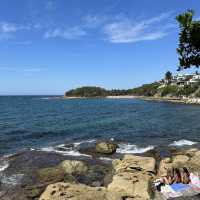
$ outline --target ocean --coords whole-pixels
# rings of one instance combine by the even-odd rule
[[[179,148],[188,148],[199,147],[200,141],[200,106],[165,102],[156,102],[137,99],[66,99],[44,96],[0,96],[0,193],[11,187],[11,195],[14,187],[20,196],[22,191],[17,189],[20,184],[34,185],[34,178],[29,179],[36,176],[36,170],[41,168],[54,166],[63,160],[68,159],[81,159],[99,166],[110,165],[112,160],[116,158],[120,158],[125,154],[130,153],[142,155],[151,152],[159,152],[159,154],[165,156],[169,153],[168,149]],[[119,147],[114,155],[109,156],[101,155],[93,155],[93,152],[88,151],[96,142],[103,140],[108,140],[117,143]],[[98,172],[99,167],[97,167],[98,177],[102,179],[101,174],[104,172]]]
[[[165,102],[155,102],[136,99],[65,99],[43,96],[0,96],[0,155],[12,154],[25,149],[40,149],[52,152],[55,147],[61,147],[67,144],[75,144],[75,146],[85,143],[91,143],[97,140],[114,140],[120,143],[119,153],[140,153],[158,146],[167,146],[172,145],[177,146],[198,144],[200,133],[200,106],[194,105],[188,105]],[[70,148],[68,153],[66,148],[64,153],[78,154]]]

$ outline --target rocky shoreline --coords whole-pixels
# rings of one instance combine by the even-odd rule
[[[91,150],[93,153],[92,158],[84,158],[80,157],[75,159],[74,157],[65,156],[50,152],[32,151],[21,152],[20,154],[10,157],[10,166],[3,172],[7,177],[7,183],[14,180],[13,173],[20,180],[18,184],[7,184],[3,176],[0,176],[1,183],[0,188],[0,200],[64,200],[68,199],[73,200],[133,200],[146,200],[150,199],[161,200],[162,198],[158,192],[156,192],[152,186],[152,182],[157,178],[166,174],[166,169],[173,166],[180,167],[187,166],[191,171],[200,172],[200,149],[178,149],[174,147],[169,149],[163,156],[157,149],[151,150],[141,155],[125,154],[120,159],[115,159],[111,162],[104,162],[95,157],[95,153],[98,155],[110,156],[116,152],[118,145],[112,142],[103,142],[97,142],[95,148]],[[25,176],[20,178],[20,174]],[[185,199],[190,199],[189,197]]]
[[[191,98],[187,97],[183,98],[173,97],[152,97],[140,96],[136,96],[138,97],[133,97],[135,98],[149,101],[153,101],[166,102],[176,103],[187,104],[195,104],[199,105],[200,103],[200,98]]]
[[[184,98],[174,97],[152,97],[142,96],[126,95],[120,95],[118,96],[113,96],[99,97],[95,97],[98,98],[115,99],[140,99],[150,101],[168,102],[176,103],[189,104],[194,104],[199,105],[200,103],[200,98],[182,97]],[[61,98],[64,99],[89,99],[85,97],[67,97],[65,96]]]

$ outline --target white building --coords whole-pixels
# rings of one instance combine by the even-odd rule
[[[181,73],[177,74],[176,77],[175,75],[172,81],[172,85],[177,85],[181,86],[194,84],[200,82],[200,74],[195,73],[193,74],[179,74]]]

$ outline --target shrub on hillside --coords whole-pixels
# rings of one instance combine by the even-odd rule
[[[153,96],[157,93],[158,89],[158,88],[160,85],[160,83],[156,82],[155,83],[142,85],[141,87],[135,88],[131,90],[133,91],[129,91],[134,95],[143,96]]]

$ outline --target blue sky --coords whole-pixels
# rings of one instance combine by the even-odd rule
[[[200,4],[199,0],[170,0],[166,1],[162,0],[0,0],[0,94],[63,94],[65,90],[81,86],[90,85],[94,85],[109,88],[132,88],[139,85],[161,79],[164,73],[168,70],[175,72],[178,64],[176,49],[178,42],[178,25],[175,20],[176,15],[188,9],[194,9],[196,13],[196,19],[200,17]]]

